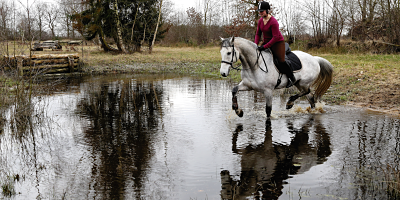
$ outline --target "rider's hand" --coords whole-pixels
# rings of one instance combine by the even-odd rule
[[[258,48],[257,47],[258,51],[260,51],[260,52],[265,50],[264,46],[262,46],[264,45],[260,46]]]

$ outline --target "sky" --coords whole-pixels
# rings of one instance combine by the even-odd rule
[[[195,7],[197,1],[193,0],[169,0],[174,3],[175,7],[176,8],[180,10],[185,10],[190,7]]]

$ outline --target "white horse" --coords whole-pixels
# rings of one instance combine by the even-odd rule
[[[282,81],[277,87],[277,81],[280,75],[273,61],[273,54],[269,51],[263,51],[262,55],[258,55],[257,46],[254,42],[238,37],[225,38],[221,38],[222,42],[220,53],[222,57],[220,72],[223,77],[227,77],[233,64],[240,59],[242,66],[241,76],[242,80],[239,84],[232,89],[232,108],[240,118],[243,116],[243,111],[238,107],[237,100],[237,96],[238,91],[246,91],[255,90],[264,94],[266,101],[266,112],[268,119],[271,117],[273,90],[285,88],[287,84],[287,79],[286,75],[282,75]],[[302,96],[306,96],[312,108],[315,108],[315,102],[327,91],[331,84],[333,73],[333,67],[331,63],[324,58],[313,56],[301,51],[292,51],[300,60],[302,64],[302,69],[294,74],[296,81],[294,84],[298,89],[300,93],[290,97],[286,105],[287,110],[292,108],[295,100]],[[314,94],[311,93],[310,86],[315,88]]]

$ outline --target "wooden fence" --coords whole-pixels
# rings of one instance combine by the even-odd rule
[[[13,68],[18,70],[19,75],[35,74],[39,73],[44,74],[65,73],[69,73],[77,71],[79,66],[79,58],[78,54],[42,54],[42,55],[22,56],[5,56],[4,59],[5,64],[5,68]]]

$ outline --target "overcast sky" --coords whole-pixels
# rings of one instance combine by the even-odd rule
[[[195,7],[197,1],[191,0],[169,0],[174,3],[175,7],[176,8],[180,10],[185,10],[190,7]]]

